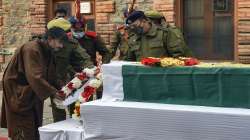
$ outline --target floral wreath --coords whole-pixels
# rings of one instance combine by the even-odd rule
[[[75,91],[83,87],[84,87],[84,89],[80,94],[78,98],[73,102],[75,102],[75,106],[74,113],[72,116],[73,119],[79,119],[80,117],[80,103],[88,102],[91,96],[94,95],[95,95],[96,91],[102,84],[102,75],[100,71],[100,68],[95,67],[91,69],[88,68],[84,69],[81,73],[77,73],[73,79],[63,87],[61,89],[58,93],[59,93],[59,95],[66,98],[65,100],[71,96],[73,96],[75,92],[73,91]],[[54,103],[56,104],[57,108],[61,109],[65,109],[66,107],[67,106],[63,105],[63,101],[59,101],[58,99],[53,99]],[[85,84],[82,83],[86,82],[85,83]]]

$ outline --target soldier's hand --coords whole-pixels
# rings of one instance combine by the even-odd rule
[[[54,97],[55,98],[61,101],[64,101],[66,97],[67,96],[60,94],[59,92],[55,94]]]
[[[60,109],[66,109],[68,107],[64,105],[63,106],[63,101],[56,98],[54,98],[53,101],[57,108]]]

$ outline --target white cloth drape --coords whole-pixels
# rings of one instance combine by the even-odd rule
[[[103,93],[102,100],[105,101],[121,101],[124,99],[123,86],[122,68],[123,65],[141,65],[139,64],[134,62],[118,61],[112,61],[111,63],[107,64],[103,64],[102,66],[103,84]]]
[[[84,140],[84,132],[83,125],[78,121],[70,119],[63,121],[47,125],[43,126],[39,128],[40,140]]]
[[[110,102],[94,101],[82,105],[81,110],[82,116],[84,121],[85,135],[84,134],[86,140],[249,140],[250,136],[250,110],[248,109],[227,108],[209,107],[197,106],[175,105],[131,102]]]

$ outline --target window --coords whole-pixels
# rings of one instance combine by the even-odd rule
[[[214,11],[217,12],[228,12],[229,10],[229,1],[227,0],[214,0]]]

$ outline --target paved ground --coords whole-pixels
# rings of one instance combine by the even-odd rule
[[[43,122],[45,124],[43,125],[48,124],[53,122],[51,109],[50,105],[50,101],[48,98],[45,102],[44,109],[44,115]],[[0,128],[0,137],[3,136],[7,136],[7,130],[5,129]],[[0,115],[1,113],[2,99],[2,93],[0,90]]]

